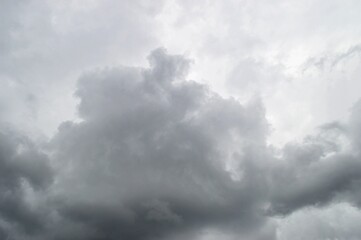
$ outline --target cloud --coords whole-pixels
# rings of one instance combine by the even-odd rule
[[[360,203],[357,195],[359,182],[361,181],[361,166],[359,146],[359,138],[360,134],[359,127],[361,123],[359,102],[355,105],[348,123],[333,123],[324,125],[319,129],[319,133],[308,137],[302,143],[287,144],[282,151],[282,157],[275,164],[273,174],[273,184],[275,188],[271,190],[273,202],[272,206],[276,212],[283,213],[290,213],[300,208],[307,206],[315,206],[328,204],[333,201],[347,201],[359,205]]]
[[[344,203],[337,203],[339,204],[321,208],[309,208],[301,211],[297,211],[285,219],[281,219],[279,222],[279,234],[278,239],[283,240],[289,239],[298,240],[308,239],[312,240],[323,239],[350,239],[354,240],[359,239],[361,234],[360,227],[360,210],[357,208]]]
[[[0,234],[16,239],[107,239],[210,239],[215,236],[223,236],[227,239],[242,237],[248,239],[277,239],[278,226],[275,221],[279,216],[284,217],[308,207],[332,206],[335,202],[345,202],[360,206],[359,185],[361,179],[360,146],[360,102],[354,106],[349,121],[329,123],[321,126],[316,134],[310,135],[301,142],[289,142],[281,150],[267,144],[269,128],[262,103],[258,98],[241,105],[236,99],[220,97],[204,85],[186,79],[191,62],[180,55],[171,55],[159,47],[148,56],[149,67],[118,67],[99,69],[87,72],[79,79],[76,94],[80,101],[78,107],[79,121],[66,121],[59,126],[58,132],[46,147],[46,155],[44,149],[18,133],[3,131],[1,141],[1,168]]]
[[[29,132],[33,135],[44,135],[50,138],[56,131],[57,126],[66,119],[73,119],[76,103],[72,96],[77,78],[85,69],[90,69],[99,65],[116,65],[120,63],[126,63],[132,65],[141,64],[149,50],[158,46],[157,37],[158,30],[156,26],[155,15],[162,10],[163,0],[150,4],[145,1],[88,1],[84,2],[80,0],[44,2],[29,0],[20,0],[12,1],[4,0],[0,12],[4,19],[0,24],[0,83],[2,87],[0,91],[0,113],[2,113],[2,120],[12,124],[18,129]]]
[[[282,0],[270,1],[157,1],[71,0],[67,1],[4,0],[1,5],[0,46],[0,239],[22,240],[99,239],[202,239],[291,239],[295,234],[305,239],[336,238],[357,238],[357,219],[335,226],[329,225],[338,209],[350,209],[341,204],[350,204],[356,215],[361,207],[360,175],[361,117],[360,101],[350,108],[360,96],[360,31],[359,1],[324,0],[293,2]],[[163,49],[156,49],[146,58],[150,50],[162,45],[172,53],[181,53],[195,61],[190,61],[181,55],[170,55]],[[322,215],[322,221],[311,221]],[[318,125],[323,123],[315,132],[310,132]],[[296,222],[287,226],[287,220]],[[314,222],[315,228],[308,226]]]
[[[86,73],[80,80],[76,94],[80,99],[79,114],[82,119],[81,123],[67,122],[62,124],[52,143],[56,150],[56,161],[60,164],[56,187],[59,191],[60,213],[65,219],[84,224],[91,229],[98,229],[93,238],[118,239],[147,239],[166,236],[177,231],[194,231],[210,225],[238,224],[245,228],[262,221],[261,209],[266,191],[257,170],[262,168],[260,162],[263,154],[266,150],[265,139],[268,129],[262,105],[257,100],[244,106],[233,99],[224,99],[198,83],[184,80],[190,63],[179,55],[167,55],[164,49],[158,49],[153,51],[149,57],[150,65],[148,69],[123,67]]]
[[[320,127],[317,134],[308,136],[303,142],[286,144],[278,157],[266,143],[269,130],[262,105],[257,99],[244,106],[233,99],[225,99],[212,92],[204,86],[185,79],[190,63],[179,55],[167,55],[164,49],[157,49],[149,56],[150,68],[144,69],[127,67],[99,70],[85,74],[80,80],[76,94],[80,99],[79,114],[82,119],[81,123],[67,122],[62,125],[53,141],[56,151],[57,162],[61,163],[58,181],[59,212],[65,219],[86,225],[88,229],[97,229],[94,237],[113,239],[119,238],[148,239],[175,235],[187,232],[195,234],[210,226],[225,232],[253,232],[274,217],[286,215],[308,206],[323,206],[338,201],[355,202],[355,196],[350,193],[361,176],[359,157],[356,144],[358,134],[353,135],[360,124],[357,104],[348,123],[331,123]]]
[[[3,229],[3,224],[11,225],[17,231],[31,234],[42,230],[45,223],[40,209],[35,206],[32,206],[31,202],[27,198],[29,192],[36,194],[42,194],[42,191],[52,183],[52,172],[49,166],[47,156],[38,150],[30,140],[13,131],[7,130],[0,132],[0,219],[3,221],[0,221],[0,235],[7,235]]]

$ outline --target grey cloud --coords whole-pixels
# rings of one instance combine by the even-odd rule
[[[0,43],[0,217],[0,239],[22,240],[109,239],[276,239],[278,230],[271,219],[292,216],[311,207],[331,207],[338,202],[354,203],[356,212],[361,205],[360,147],[361,143],[361,105],[356,103],[348,122],[328,124],[319,129],[319,133],[277,149],[269,145],[269,128],[262,102],[256,99],[242,105],[234,98],[223,98],[201,84],[186,80],[191,63],[181,56],[168,55],[163,48],[155,50],[149,57],[149,67],[112,67],[90,71],[82,76],[76,88],[76,95],[80,102],[77,113],[82,120],[64,122],[46,150],[29,140],[34,132],[51,134],[59,123],[71,118],[75,104],[71,96],[76,79],[83,71],[98,66],[143,65],[145,53],[156,46],[165,45],[175,52],[189,52],[199,64],[193,75],[207,79],[208,83],[222,92],[222,79],[227,79],[229,91],[244,99],[255,93],[260,93],[277,131],[295,136],[311,125],[345,115],[345,109],[359,97],[359,32],[355,31],[360,18],[357,1],[311,1],[300,3],[281,0],[273,2],[231,1],[218,2],[166,1],[67,1],[5,0],[1,2]],[[301,238],[357,238],[358,230],[342,235],[343,229],[322,225],[318,231],[300,234]],[[9,123],[27,132],[27,136],[3,129]],[[298,65],[312,56],[316,56],[308,61],[302,74]],[[296,238],[290,232],[284,239]],[[356,229],[359,225],[346,223]]]
[[[331,53],[321,55],[321,56],[309,58],[303,65],[303,72],[307,71],[311,69],[311,67],[315,67],[322,71],[333,71],[343,63],[344,63],[348,60],[353,58],[354,57],[358,57],[360,56],[361,46],[360,44],[356,44],[349,47],[347,50],[334,53],[330,54]]]
[[[261,103],[256,100],[243,106],[233,99],[224,99],[200,84],[184,80],[190,64],[180,56],[166,54],[165,49],[157,49],[149,56],[150,69],[120,67],[89,72],[80,79],[76,94],[80,99],[79,114],[82,119],[80,123],[66,122],[60,126],[58,134],[52,141],[58,166],[57,181],[53,188],[57,190],[53,197],[57,199],[56,210],[65,222],[69,221],[82,227],[80,239],[147,239],[180,236],[186,232],[192,235],[208,227],[218,228],[226,232],[253,232],[260,228],[273,216],[286,215],[308,206],[323,206],[339,200],[357,203],[358,197],[354,193],[361,176],[361,167],[358,149],[358,131],[360,124],[358,104],[354,109],[349,122],[328,124],[319,128],[318,133],[305,138],[303,142],[287,144],[281,151],[281,156],[277,157],[266,143],[268,126]],[[274,232],[268,232],[265,236],[271,238]]]
[[[44,224],[43,217],[40,212],[36,209],[30,206],[28,201],[26,201],[26,188],[30,188],[38,194],[41,194],[42,190],[51,184],[52,180],[52,172],[48,164],[47,156],[37,150],[36,146],[33,145],[30,140],[13,131],[8,130],[0,131],[0,219],[12,225],[21,232],[34,233],[42,230]]]
[[[79,1],[56,1],[48,2],[29,0],[20,0],[10,1],[6,0],[1,2],[0,13],[3,19],[0,24],[0,85],[0,111],[3,115],[2,121],[11,122],[19,129],[34,134],[50,136],[54,134],[58,125],[63,121],[72,117],[76,104],[71,95],[78,75],[86,69],[99,65],[112,65],[126,62],[131,65],[138,64],[144,60],[144,53],[157,46],[157,30],[155,16],[162,10],[163,0],[150,4],[146,1],[94,1],[86,3]],[[33,101],[29,101],[29,96],[33,97]]]
[[[168,55],[164,49],[156,49],[148,57],[150,68],[119,67],[103,69],[85,73],[78,83],[76,95],[80,100],[78,111],[81,121],[61,124],[48,149],[55,172],[51,172],[47,164],[47,157],[30,141],[15,134],[2,135],[2,172],[1,194],[7,194],[0,203],[0,218],[16,227],[1,226],[5,235],[10,234],[15,239],[100,239],[104,240],[123,239],[197,239],[207,229],[213,229],[230,236],[243,236],[248,239],[276,239],[276,230],[270,219],[281,215],[285,216],[305,207],[326,205],[338,200],[358,204],[361,198],[357,194],[361,177],[360,152],[360,104],[355,105],[349,121],[345,123],[330,123],[319,128],[318,133],[307,137],[303,142],[287,144],[277,156],[271,146],[266,143],[269,129],[262,103],[256,99],[242,105],[234,99],[221,97],[203,85],[185,79],[191,63],[179,55]],[[22,178],[37,195],[45,194],[34,208],[30,208],[22,182]]]
[[[339,123],[334,123],[328,124],[320,128],[317,135],[310,136],[301,143],[288,144],[283,150],[283,156],[275,162],[273,173],[273,184],[274,188],[271,191],[272,210],[279,213],[287,214],[306,206],[317,206],[328,204],[333,201],[349,201],[352,203],[360,204],[357,199],[358,186],[361,180],[361,159],[358,140],[361,132],[359,130],[361,124],[359,116],[361,111],[359,107],[361,103],[357,103],[354,108],[348,123],[343,124]]]
[[[166,54],[164,49],[156,49],[149,57],[150,69],[128,68],[124,67],[87,73],[79,82],[77,94],[80,98],[79,112],[82,122],[78,123],[67,122],[62,125],[52,143],[55,147],[57,160],[61,165],[55,187],[64,191],[57,195],[60,203],[59,212],[66,219],[84,224],[98,230],[93,239],[147,239],[166,236],[181,230],[186,231],[198,230],[209,225],[239,225],[245,229],[263,221],[261,208],[267,192],[257,171],[262,168],[261,163],[262,152],[266,151],[265,137],[268,130],[263,108],[257,100],[244,107],[233,99],[225,99],[212,92],[202,85],[184,79],[190,63],[180,56]]]
[[[290,239],[299,240],[308,239],[312,240],[327,239],[346,239],[355,240],[359,239],[361,234],[360,225],[360,212],[357,208],[344,203],[340,203],[322,208],[310,208],[295,212],[288,217],[279,221],[279,238],[277,239],[284,240]]]

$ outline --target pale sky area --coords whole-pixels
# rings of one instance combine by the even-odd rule
[[[351,0],[194,0],[48,0],[0,0],[0,240],[224,240],[361,240],[361,1]]]

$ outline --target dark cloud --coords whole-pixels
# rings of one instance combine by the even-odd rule
[[[358,204],[356,200],[351,200],[349,195],[354,196],[358,191],[357,187],[361,180],[361,159],[358,140],[361,132],[359,129],[361,124],[359,103],[357,103],[352,112],[349,122],[344,124],[338,123],[333,123],[322,126],[319,130],[318,134],[308,137],[301,143],[288,144],[283,150],[283,156],[274,164],[275,168],[272,172],[274,189],[271,190],[273,203],[272,205],[274,212],[285,213],[289,213],[305,206],[325,205],[335,200],[350,201]]]
[[[31,206],[31,202],[27,201],[27,189],[33,190],[37,194],[41,194],[41,191],[52,182],[52,173],[48,164],[48,160],[46,155],[38,151],[36,147],[26,138],[12,131],[0,131],[0,218],[17,228],[20,232],[24,231],[30,234],[39,231],[43,228],[44,222],[39,211]]]
[[[50,143],[47,156],[28,139],[12,132],[3,132],[0,139],[1,154],[0,215],[0,234],[8,235],[16,239],[100,239],[104,240],[127,239],[197,239],[209,228],[221,235],[229,233],[249,239],[277,239],[276,228],[270,219],[282,215],[286,215],[308,206],[323,206],[340,200],[360,205],[359,184],[361,180],[360,143],[360,104],[355,104],[349,122],[328,124],[319,128],[317,134],[309,136],[299,143],[290,143],[278,152],[266,143],[269,129],[262,103],[256,99],[242,105],[233,98],[224,98],[209,90],[206,86],[185,79],[191,63],[179,55],[168,55],[164,49],[156,49],[148,57],[150,68],[117,67],[88,72],[79,80],[76,95],[80,100],[78,111],[81,120],[64,122]],[[52,161],[54,172],[48,167],[48,156]]]
[[[359,9],[361,1],[313,1],[296,3],[288,1],[196,1],[94,0],[48,1],[26,0],[2,0],[0,10],[0,194],[0,240],[57,240],[182,239],[223,240],[244,239],[251,240],[274,239],[358,239],[360,235],[361,179],[361,101],[355,105],[348,120],[324,125],[300,142],[290,142],[280,149],[267,143],[282,145],[292,139],[301,139],[317,124],[345,117],[348,108],[359,98],[360,54]],[[164,49],[157,49],[148,56],[149,67],[144,67],[147,53],[156,46],[165,46],[172,52],[185,52],[197,62],[190,73],[225,95],[234,93],[238,99],[222,97],[201,84],[186,79],[191,62],[180,55],[168,55]],[[358,216],[339,225],[337,220],[330,224],[335,210],[343,211],[345,204]],[[280,218],[295,220],[296,231],[288,231],[277,225]],[[111,67],[89,71],[99,66],[115,66],[119,65],[134,67]],[[319,216],[324,209],[330,209],[330,215]],[[248,101],[255,93],[263,98]],[[315,210],[318,215],[304,216]],[[275,130],[269,132],[269,122]]]
[[[280,157],[275,157],[266,143],[268,128],[261,103],[255,101],[244,106],[232,99],[224,99],[197,83],[184,80],[189,63],[181,57],[167,55],[163,49],[157,49],[148,57],[152,66],[148,69],[126,68],[105,70],[89,73],[80,80],[77,93],[80,98],[79,112],[82,122],[78,123],[67,122],[62,125],[53,143],[57,146],[58,161],[63,163],[66,174],[59,174],[59,184],[68,197],[60,211],[64,217],[98,229],[99,238],[115,239],[121,237],[139,239],[165,236],[180,231],[194,231],[210,226],[220,227],[237,226],[242,229],[255,227],[267,220],[266,215],[285,215],[303,207],[329,204],[336,199],[351,200],[347,193],[361,177],[361,164],[355,147],[347,147],[357,142],[351,134],[359,125],[357,109],[353,113],[349,124],[332,123],[321,127],[318,134],[306,138],[304,142],[287,144]],[[78,185],[74,189],[73,181]]]
[[[93,239],[146,239],[162,237],[178,231],[190,231],[211,225],[233,224],[237,221],[240,226],[250,226],[262,220],[260,209],[265,198],[266,190],[256,169],[262,168],[260,161],[262,153],[266,151],[265,139],[268,129],[261,104],[256,101],[245,106],[240,105],[236,100],[222,98],[196,82],[184,80],[190,63],[181,56],[166,54],[165,49],[156,49],[149,57],[150,69],[126,68],[107,69],[86,74],[79,82],[77,93],[80,99],[79,112],[82,122],[78,123],[69,122],[62,124],[53,142],[56,148],[56,159],[62,166],[58,177],[59,189],[63,189],[65,200],[59,211],[64,218],[81,223],[98,230]]]

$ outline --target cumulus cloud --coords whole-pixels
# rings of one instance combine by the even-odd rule
[[[358,220],[361,206],[361,171],[360,160],[361,132],[360,73],[360,1],[316,0],[299,2],[282,0],[268,1],[195,1],[183,0],[160,1],[134,0],[70,0],[66,1],[2,0],[1,4],[0,41],[0,239],[23,240],[110,239],[161,239],[180,240],[245,239],[250,240],[273,239],[359,239],[361,227]],[[160,46],[180,55],[172,55],[162,48],[149,52]]]
[[[157,49],[149,56],[150,68],[146,69],[125,67],[92,72],[84,75],[79,82],[77,94],[81,101],[79,105],[80,123],[67,122],[62,124],[57,135],[53,140],[56,151],[57,162],[61,165],[56,187],[61,204],[60,213],[63,217],[75,222],[80,222],[91,228],[99,229],[93,238],[120,239],[146,239],[158,237],[164,237],[173,232],[198,230],[210,225],[236,224],[242,227],[249,227],[262,220],[261,208],[267,192],[262,178],[256,170],[263,168],[261,161],[266,153],[265,139],[268,129],[261,103],[257,100],[243,107],[235,99],[224,99],[198,83],[184,80],[190,63],[181,56],[166,54],[165,49]]]
[[[335,122],[321,126],[316,134],[310,135],[301,142],[290,142],[280,150],[266,143],[270,129],[262,102],[257,98],[243,105],[233,98],[224,98],[213,92],[206,86],[186,78],[191,62],[180,55],[171,55],[159,47],[148,56],[149,67],[117,67],[93,70],[83,74],[79,80],[75,95],[79,98],[78,112],[80,120],[63,122],[59,127],[58,132],[46,147],[36,145],[22,135],[4,131],[1,136],[0,234],[15,239],[183,239],[211,239],[217,236],[227,239],[243,238],[248,239],[278,239],[276,218],[286,216],[307,207],[331,206],[335,202],[343,201],[360,206],[359,185],[361,179],[360,148],[360,103],[356,104],[348,122]]]
[[[284,215],[307,206],[319,206],[341,200],[357,203],[356,189],[361,176],[358,148],[359,109],[356,105],[348,123],[335,123],[322,126],[317,134],[307,137],[302,143],[289,143],[282,149],[279,158],[272,154],[272,149],[266,145],[268,126],[262,106],[256,101],[243,106],[233,99],[224,99],[209,91],[206,87],[184,79],[189,63],[179,56],[168,56],[161,48],[153,52],[149,58],[151,65],[150,69],[136,69],[132,68],[112,69],[89,73],[82,78],[79,84],[77,94],[80,98],[79,113],[83,121],[79,123],[64,123],[54,141],[58,148],[58,159],[65,159],[65,173],[60,174],[59,188],[69,197],[62,207],[60,212],[74,221],[80,221],[99,229],[99,237],[106,236],[110,239],[123,236],[142,239],[172,234],[178,231],[194,231],[211,226],[222,228],[229,226],[238,226],[244,229],[258,226],[272,216]],[[113,211],[107,210],[93,213],[92,208],[104,208],[105,203],[106,209],[119,208],[114,221]],[[128,230],[136,225],[138,230]],[[77,187],[72,186],[71,182],[77,182]]]
[[[285,146],[282,153],[281,162],[274,173],[278,176],[273,177],[276,188],[280,187],[279,190],[271,191],[273,196],[273,206],[277,211],[287,213],[302,207],[312,205],[323,205],[329,203],[333,200],[340,201],[350,201],[351,203],[359,205],[359,196],[355,196],[358,192],[359,185],[361,178],[361,165],[359,148],[360,102],[354,105],[350,119],[347,123],[335,123],[327,124],[321,127],[318,134],[308,137],[301,143],[289,144]]]

